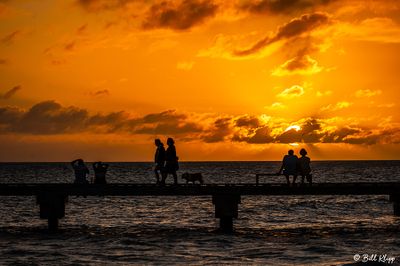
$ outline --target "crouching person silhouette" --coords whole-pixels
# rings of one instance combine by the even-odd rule
[[[94,181],[92,181],[92,183],[97,184],[106,184],[106,175],[109,165],[101,162],[100,160],[99,162],[97,162],[93,163],[93,167],[95,175],[94,176]]]
[[[89,173],[89,171],[84,162],[82,159],[77,159],[73,161],[72,160],[71,164],[74,170],[75,176],[74,184],[88,184],[87,176]]]

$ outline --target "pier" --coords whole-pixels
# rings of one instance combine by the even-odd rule
[[[146,184],[118,183],[102,185],[86,184],[88,185],[66,184],[56,184],[42,183],[28,184],[12,183],[0,184],[0,196],[35,196],[40,209],[40,219],[48,219],[48,224],[49,230],[57,230],[59,220],[65,216],[65,207],[69,196],[130,196],[134,197],[139,196],[180,196],[184,197],[191,196],[211,196],[212,203],[215,207],[215,217],[220,219],[220,230],[224,232],[231,232],[233,229],[233,220],[237,218],[242,195],[257,195],[268,196],[281,195],[279,196],[290,195],[388,195],[393,204],[394,215],[400,216],[400,182],[372,183],[374,182],[362,182],[360,183],[317,183],[310,186],[306,184],[294,186],[290,186],[279,184],[215,184],[197,185],[187,184],[159,186],[154,184]]]

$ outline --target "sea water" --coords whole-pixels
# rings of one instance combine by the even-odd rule
[[[65,218],[60,220],[60,232],[51,234],[47,232],[47,220],[39,220],[39,212],[34,197],[0,196],[0,264],[23,265],[97,265],[177,264],[182,265],[217,264],[240,265],[340,265],[361,262],[364,255],[388,256],[395,259],[395,263],[400,262],[400,218],[393,216],[393,207],[387,195],[377,196],[243,196],[239,209],[239,217],[234,222],[235,232],[231,234],[220,234],[215,230],[218,226],[210,196],[188,197],[171,196],[155,197],[69,197]],[[312,163],[314,183],[336,182],[400,182],[400,161],[321,161]],[[202,173],[205,183],[255,183],[255,173],[276,173],[280,166],[280,162],[181,162],[178,174],[185,172]],[[68,163],[0,163],[0,183],[73,183],[73,171]],[[110,163],[107,179],[109,183],[155,183],[151,163]],[[284,177],[265,177],[260,180],[266,183],[285,183]],[[167,182],[174,182],[170,176]],[[180,177],[178,182],[185,182]]]

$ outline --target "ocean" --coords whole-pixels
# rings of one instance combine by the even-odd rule
[[[191,197],[168,196],[158,197],[69,197],[65,218],[60,220],[60,231],[56,233],[47,233],[47,221],[39,219],[39,209],[34,197],[0,197],[0,265],[218,265],[339,265],[350,264],[361,265],[364,254],[390,257],[395,258],[394,264],[400,264],[400,217],[393,216],[393,207],[387,195],[377,196],[243,196],[239,209],[239,218],[234,221],[235,232],[231,235],[215,232],[219,222],[214,216],[214,207],[209,196]],[[318,161],[312,163],[314,182],[400,182],[400,161]],[[255,173],[275,173],[279,168],[280,162],[181,162],[179,176],[185,172],[201,172],[206,183],[255,183]],[[0,163],[0,183],[73,183],[73,173],[69,163]],[[155,183],[151,163],[110,163],[107,181],[111,183]],[[285,183],[284,177],[263,178],[262,182]],[[172,183],[172,176],[166,181]]]

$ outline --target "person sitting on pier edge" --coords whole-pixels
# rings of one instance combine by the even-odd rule
[[[167,138],[167,143],[168,147],[165,154],[166,163],[164,169],[162,177],[162,181],[161,184],[165,184],[165,181],[168,175],[168,174],[172,174],[174,178],[174,185],[178,184],[176,171],[179,169],[178,158],[176,154],[176,149],[174,144],[174,140],[171,138]]]
[[[165,157],[165,150],[164,145],[161,141],[160,139],[155,139],[155,144],[157,148],[155,153],[155,157],[154,159],[155,165],[154,170],[156,178],[156,183],[159,184],[160,182],[160,174],[162,177],[162,172],[164,171]]]
[[[290,185],[289,176],[292,175],[293,177],[293,183],[292,183],[294,186],[297,176],[297,171],[298,157],[295,155],[293,150],[289,150],[287,155],[284,156],[281,167],[277,174],[279,175],[282,174],[282,169],[283,171],[283,175],[285,175],[287,182],[288,185]]]
[[[312,182],[312,177],[310,163],[310,158],[305,155],[307,155],[307,151],[303,148],[300,150],[300,154],[301,156],[298,160],[298,165],[299,173],[301,176],[302,177],[301,184],[304,184],[304,180],[306,177],[307,183],[308,181],[311,186]]]
[[[88,184],[87,176],[89,173],[89,171],[84,162],[82,159],[77,159],[73,161],[72,160],[71,164],[74,170],[75,174],[75,178],[74,183],[77,184]]]
[[[94,182],[91,183],[98,184],[106,184],[106,173],[108,169],[109,165],[101,162],[100,160],[99,162],[97,162],[93,163],[93,167],[95,175],[94,176]]]

